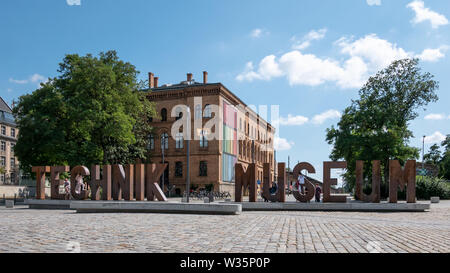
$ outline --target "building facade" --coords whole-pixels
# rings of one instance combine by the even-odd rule
[[[17,142],[18,132],[11,109],[5,101],[0,97],[0,184],[4,184],[17,185],[19,182],[19,163],[17,158],[14,153],[14,147]]]
[[[149,86],[147,98],[156,104],[156,109],[159,116],[152,119],[151,124],[154,128],[154,133],[150,137],[149,151],[152,162],[163,162],[163,157],[168,166],[164,175],[165,190],[170,186],[175,186],[175,193],[182,194],[185,190],[187,174],[187,134],[178,129],[174,132],[173,127],[178,122],[182,122],[183,114],[185,122],[191,123],[189,146],[190,153],[189,168],[190,184],[195,188],[208,188],[212,187],[214,191],[227,191],[234,195],[234,169],[236,163],[240,163],[247,167],[249,163],[257,163],[257,178],[262,182],[263,174],[263,163],[270,163],[272,176],[274,175],[274,150],[273,145],[275,129],[255,112],[248,108],[246,104],[220,83],[208,83],[208,74],[204,71],[202,84],[193,80],[193,75],[189,73],[186,80],[179,84],[158,86],[158,78],[149,72]],[[212,135],[216,135],[215,139],[207,138]]]

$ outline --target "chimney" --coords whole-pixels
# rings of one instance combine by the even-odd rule
[[[150,72],[148,73],[149,79],[149,87],[150,89],[154,88],[154,74]]]
[[[154,88],[158,88],[158,80],[159,78],[158,77],[154,77]]]
[[[209,72],[205,71],[203,73],[203,83],[206,84],[208,83],[208,73]]]
[[[192,73],[188,73],[187,76],[187,81],[190,82],[192,81],[193,75]]]

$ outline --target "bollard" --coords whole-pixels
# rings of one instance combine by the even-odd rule
[[[5,203],[5,207],[8,208],[14,208],[14,200],[6,200]]]
[[[440,197],[431,197],[431,203],[436,204],[436,203],[440,203]]]
[[[204,198],[204,203],[207,204],[205,203],[210,203],[210,199],[207,197]]]

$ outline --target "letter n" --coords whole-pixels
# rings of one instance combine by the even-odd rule
[[[113,165],[113,199],[119,201],[123,199],[127,201],[133,200],[134,187],[134,165],[126,165],[125,168],[121,165]]]
[[[91,180],[90,184],[91,190],[91,200],[97,201],[101,199],[101,200],[110,201],[112,200],[112,180],[111,182],[112,169],[111,165],[104,165],[102,168],[102,173],[100,171],[100,165],[91,165]],[[100,197],[100,188],[102,188],[102,193]],[[102,174],[102,178],[101,175]]]
[[[253,163],[248,165],[246,172],[241,164],[236,164],[235,169],[235,202],[242,202],[243,188],[245,189],[249,188],[249,202],[257,202],[257,189],[256,180],[257,174],[256,165],[257,164]]]
[[[39,166],[37,167],[32,167],[32,172],[36,173],[36,199],[41,200],[45,200],[45,180],[46,176],[45,175],[50,172],[50,167],[48,166]]]
[[[168,201],[165,195],[161,189],[158,183],[159,180],[166,168],[167,168],[168,164],[167,163],[165,164],[147,164],[146,167],[145,182],[146,180],[146,191],[147,201],[155,201],[155,197],[158,201],[164,202]]]
[[[416,203],[416,161],[412,160],[408,160],[403,170],[398,160],[390,160],[389,169],[389,179],[390,177],[389,186],[389,203],[397,203],[398,186],[403,191],[406,185],[407,193],[407,203]]]
[[[369,195],[364,194],[363,190],[364,170],[364,161],[356,161],[356,188],[355,190],[357,199],[365,202],[380,203],[380,196],[381,174],[380,161],[372,161],[372,193]]]

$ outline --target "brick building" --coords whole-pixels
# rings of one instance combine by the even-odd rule
[[[234,169],[235,163],[242,163],[246,167],[248,163],[256,162],[258,171],[258,179],[262,181],[263,173],[263,163],[271,163],[272,176],[274,171],[274,151],[273,144],[275,129],[222,84],[218,83],[208,83],[208,72],[203,72],[203,83],[196,82],[191,73],[187,74],[187,79],[178,84],[158,86],[158,79],[153,73],[149,73],[149,90],[142,90],[148,93],[147,98],[155,103],[159,116],[152,119],[151,124],[155,129],[150,138],[149,150],[153,162],[161,162],[164,151],[164,161],[169,164],[163,179],[167,190],[168,185],[175,186],[175,193],[182,193],[185,189],[187,169],[187,142],[182,133],[171,134],[174,123],[183,118],[183,113],[188,113],[192,125],[190,132],[191,138],[189,142],[190,148],[190,183],[195,187],[204,188],[208,185],[213,185],[215,191],[227,191],[234,194]],[[224,137],[207,141],[206,135],[213,133]],[[217,123],[209,132],[206,128],[210,121]],[[182,105],[186,105],[189,112],[183,112]],[[185,120],[189,120],[186,115]]]
[[[17,142],[18,130],[15,123],[11,108],[8,105],[0,96],[0,165],[1,169],[0,176],[0,184],[10,184],[14,185],[19,183],[19,163],[17,159],[14,154],[14,147]]]

